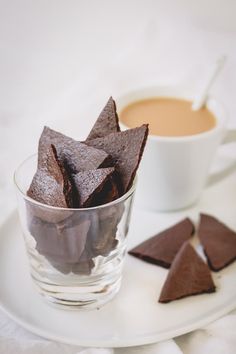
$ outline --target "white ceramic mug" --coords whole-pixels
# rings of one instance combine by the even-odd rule
[[[222,104],[215,98],[209,97],[207,101],[207,107],[214,115],[216,119],[216,124],[214,128],[205,132],[195,135],[179,137],[168,137],[149,135],[145,149],[144,154],[139,170],[139,179],[137,191],[137,202],[145,208],[162,211],[169,211],[184,208],[196,202],[200,196],[206,182],[210,165],[218,146],[222,143],[225,137],[229,140],[235,140],[235,132],[229,131],[227,136],[227,118],[225,110]],[[155,87],[151,88],[142,89],[130,92],[118,98],[117,102],[118,114],[127,105],[138,100],[153,97],[169,97],[193,100],[194,95],[186,88]],[[127,128],[121,121],[121,127],[126,130]]]

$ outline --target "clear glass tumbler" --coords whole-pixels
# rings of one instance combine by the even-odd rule
[[[99,308],[113,298],[120,288],[123,262],[126,251],[126,242],[135,187],[135,182],[127,193],[115,201],[97,207],[74,209],[52,207],[40,203],[28,197],[26,193],[37,167],[37,154],[23,162],[15,172],[14,178],[17,191],[18,207],[30,267],[30,271],[33,281],[41,295],[51,302],[73,308]]]

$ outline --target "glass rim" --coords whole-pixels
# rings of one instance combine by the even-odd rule
[[[39,154],[36,153],[31,155],[21,162],[14,172],[13,177],[14,184],[17,189],[24,199],[40,207],[57,211],[90,211],[108,207],[113,206],[128,199],[134,192],[136,188],[137,182],[137,174],[135,177],[132,185],[126,193],[120,197],[108,203],[107,203],[92,207],[80,208],[71,208],[57,207],[45,204],[37,201],[27,195],[21,188],[17,180],[17,174],[19,171],[24,165],[26,163],[34,157],[35,157]]]

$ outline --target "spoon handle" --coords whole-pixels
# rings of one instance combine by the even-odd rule
[[[226,55],[219,57],[210,71],[206,79],[200,94],[194,99],[192,106],[192,110],[196,111],[197,110],[201,109],[204,105],[207,98],[208,93],[210,89],[216,78],[222,69],[224,65],[226,60]]]

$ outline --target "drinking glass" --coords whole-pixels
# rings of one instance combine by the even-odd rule
[[[128,231],[136,181],[127,193],[115,201],[99,206],[88,208],[61,208],[49,206],[38,202],[27,196],[27,191],[37,167],[37,155],[33,155],[22,163],[16,171],[14,177],[17,192],[18,208],[29,264],[31,276],[36,287],[41,295],[52,303],[71,308],[99,308],[113,298],[120,288],[124,260],[127,244],[126,239]]]

